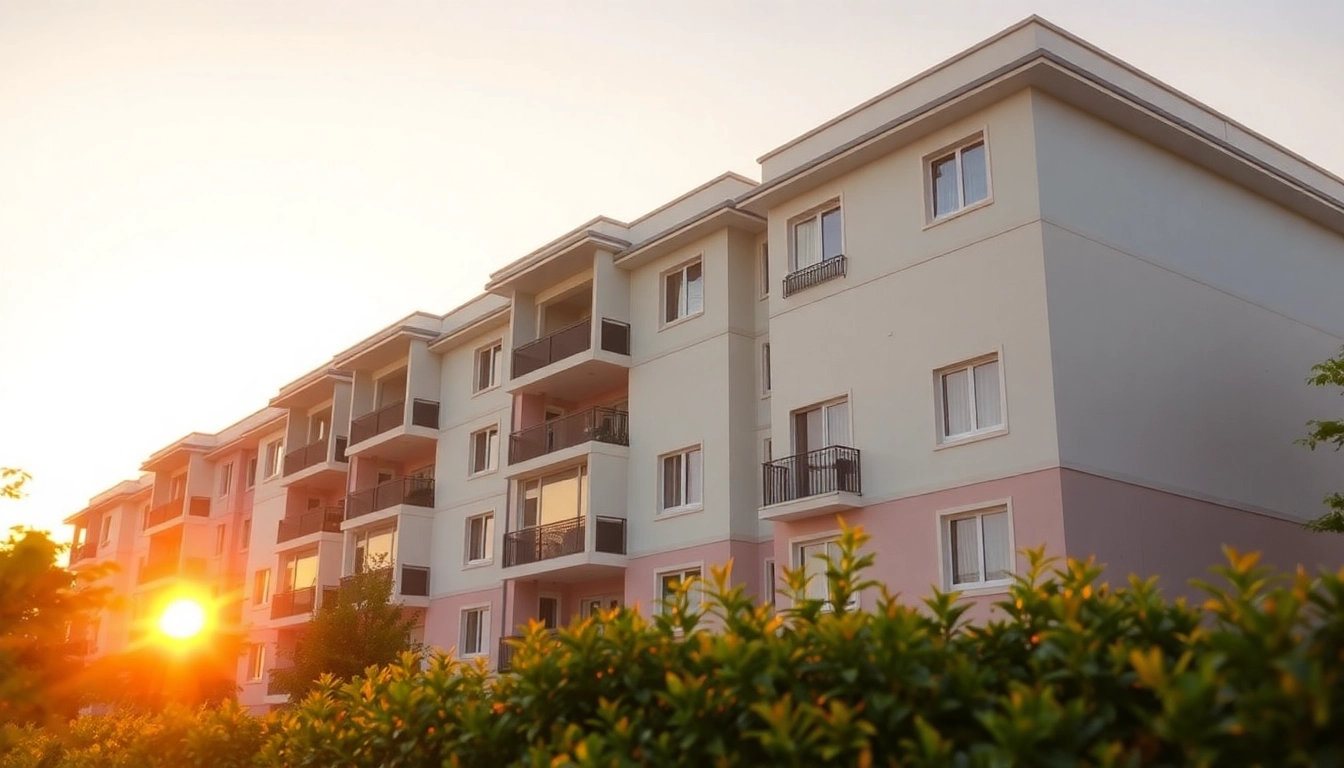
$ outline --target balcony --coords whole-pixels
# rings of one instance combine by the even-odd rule
[[[628,423],[628,414],[611,408],[594,407],[515,432],[510,435],[509,454],[509,464],[516,464],[591,441],[624,446],[629,446]]]
[[[511,377],[507,390],[511,392],[547,391],[562,399],[582,399],[584,394],[605,391],[618,387],[624,380],[629,364],[631,334],[629,324],[610,318],[601,318],[596,339],[593,338],[592,318],[590,317],[513,349]]]
[[[400,505],[405,505],[433,509],[435,502],[435,481],[431,478],[402,477],[386,482],[379,485],[349,494],[345,509],[345,520],[349,521],[359,517]]]
[[[317,607],[318,591],[316,587],[309,587],[283,592],[278,592],[272,596],[270,616],[272,620],[302,615],[311,615]]]
[[[394,402],[352,420],[347,451],[353,454],[378,446],[380,456],[399,460],[437,438],[440,418],[440,405],[437,401],[415,398],[410,401],[408,425],[407,401]]]
[[[285,454],[283,461],[282,484],[287,485],[300,482],[318,486],[339,485],[343,481],[347,462],[346,451],[349,440],[344,436],[326,437]]]
[[[429,597],[430,571],[429,567],[401,564],[400,569],[400,579],[393,584],[393,594],[405,597]],[[341,578],[341,589],[349,589],[358,575],[350,575]],[[390,575],[393,569],[387,566],[375,569],[371,572]],[[423,601],[412,601],[419,604],[424,605]]]
[[[136,585],[143,585],[162,579],[180,576],[186,577],[199,578],[205,575],[206,569],[206,561],[202,558],[187,558],[185,562],[179,563],[178,557],[163,557],[142,562],[136,576]]]
[[[96,557],[99,544],[95,541],[90,541],[80,545],[71,547],[69,562],[72,566],[77,563]]]
[[[827,281],[846,276],[847,258],[842,254],[809,266],[786,275],[783,281],[783,296],[787,297],[806,289]]]
[[[521,641],[523,637],[519,635],[501,637],[499,642],[497,659],[497,671],[501,673],[511,671],[512,665],[512,660],[517,650],[513,643],[517,641]]]
[[[305,536],[321,532],[332,533],[340,533],[345,513],[342,507],[323,507],[308,511],[296,516],[286,518],[279,521],[276,544],[281,544]]]
[[[859,507],[861,494],[861,463],[859,449],[841,446],[831,446],[763,464],[763,504],[760,515],[763,520],[790,520],[837,512]]]
[[[590,538],[586,516],[508,532],[504,538],[503,564],[505,568],[526,568],[526,573],[509,573],[509,579],[544,573],[557,580],[573,580],[601,575],[613,568],[624,568],[626,549],[626,520],[622,518],[595,516]]]
[[[147,530],[172,520],[182,518],[185,510],[189,516],[198,517],[206,517],[210,515],[211,500],[207,497],[198,497],[191,497],[189,503],[186,497],[180,497],[152,509],[146,514],[142,529]]]

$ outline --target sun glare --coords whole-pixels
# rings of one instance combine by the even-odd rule
[[[174,639],[183,640],[194,637],[203,630],[206,620],[206,613],[204,607],[197,601],[187,598],[180,598],[169,604],[164,610],[159,622],[159,627],[164,634]]]

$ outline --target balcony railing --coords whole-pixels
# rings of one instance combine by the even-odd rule
[[[516,378],[527,374],[553,363],[589,349],[591,342],[591,318],[586,318],[578,322],[536,340],[515,348],[513,354],[512,377]]]
[[[339,533],[344,516],[344,509],[339,507],[325,507],[307,511],[301,514],[280,520],[278,525],[277,544],[286,542],[299,537],[319,532]]]
[[[328,452],[329,438],[324,438],[315,442],[287,453],[284,458],[283,469],[283,475],[288,476],[326,461]],[[336,436],[335,441],[335,461],[346,462],[345,453],[347,438],[343,436]]]
[[[186,497],[180,497],[152,509],[145,516],[143,528],[148,529],[173,519],[183,516],[184,506],[190,516],[209,517],[211,500],[207,497],[191,497],[188,504]]]
[[[276,619],[291,617],[297,615],[313,613],[317,606],[318,591],[316,587],[308,587],[282,592],[278,592],[272,596],[270,617]]]
[[[787,297],[793,294],[834,278],[843,277],[846,273],[847,261],[843,253],[786,275],[783,281],[783,295]]]
[[[500,672],[507,672],[511,670],[512,660],[517,650],[510,641],[522,641],[522,636],[503,636],[499,643],[497,659],[497,670]]]
[[[351,424],[350,444],[357,444],[404,424],[405,416],[405,401],[399,401],[382,407],[377,410],[354,419]],[[422,399],[412,399],[411,425],[439,429],[439,402]],[[338,455],[344,458],[344,447]]]
[[[428,567],[408,565],[402,564],[401,569],[401,578],[399,586],[399,593],[404,596],[416,596],[427,597],[429,593],[430,571]]]
[[[577,517],[573,519],[507,532],[504,541],[504,567],[523,565],[579,553],[585,551],[586,517]],[[626,519],[596,516],[595,552],[618,554],[626,554]]]
[[[70,563],[73,564],[88,559],[96,557],[99,544],[95,541],[90,541],[80,545],[72,547],[70,554]]]
[[[392,480],[373,487],[348,494],[344,518],[348,520],[400,504],[422,507],[433,508],[435,501],[434,482],[432,478],[405,477]]]
[[[838,491],[861,494],[861,474],[860,451],[854,448],[839,446],[830,446],[806,453],[784,458],[763,464],[763,501],[765,506]]]
[[[629,445],[627,413],[604,407],[594,407],[515,432],[510,435],[509,460],[511,464],[524,461],[590,441],[597,441],[619,445]]]

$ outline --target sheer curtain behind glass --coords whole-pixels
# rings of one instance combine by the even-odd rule
[[[931,168],[933,191],[934,217],[941,216],[959,209],[959,184],[955,154],[933,162]]]
[[[818,220],[814,218],[799,222],[794,226],[794,270],[800,270],[817,263],[821,260],[820,245],[820,239],[818,235]]]
[[[975,366],[973,371],[975,400],[976,429],[985,429],[1002,425],[999,368],[998,360]]]
[[[987,198],[989,191],[987,168],[987,160],[984,142],[978,142],[967,147],[961,151],[961,169],[963,180],[963,205],[971,205]]]
[[[942,375],[944,434],[949,437],[967,433],[973,430],[969,386],[969,371],[963,369]]]
[[[985,554],[985,581],[1007,580],[1012,575],[1012,557],[1009,518],[1006,510],[982,516],[983,537]]]
[[[979,517],[971,517],[952,520],[949,525],[950,546],[952,558],[952,584],[957,585],[980,582],[980,556],[977,527],[979,523]]]

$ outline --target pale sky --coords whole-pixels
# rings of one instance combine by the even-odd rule
[[[1344,2],[887,1],[435,2],[177,0],[162,2],[0,2],[0,466],[22,466],[34,475],[28,499],[0,503],[0,529],[20,523],[52,528],[91,496],[136,474],[143,458],[190,431],[214,432],[265,405],[281,386],[413,309],[442,313],[479,292],[488,273],[599,213],[628,220],[729,169],[757,179],[756,156],[1035,12],[1321,165],[1344,176]]]

